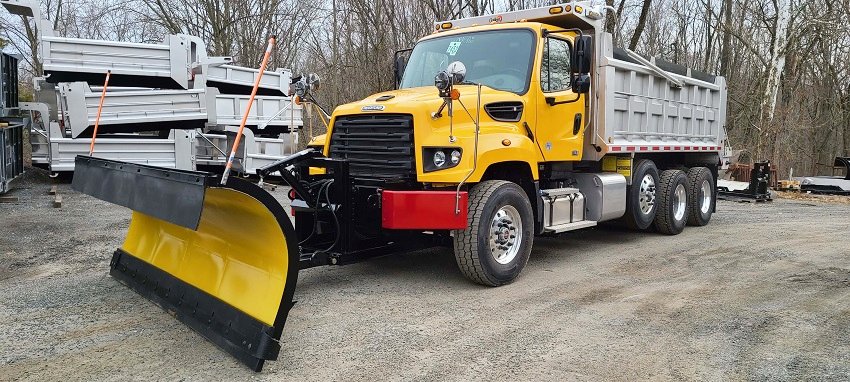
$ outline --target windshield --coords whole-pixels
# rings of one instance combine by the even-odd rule
[[[534,34],[529,30],[515,30],[475,32],[428,39],[417,44],[412,52],[405,70],[400,88],[409,88],[434,85],[434,78],[437,73],[445,69],[452,61],[461,61],[467,67],[466,81],[482,84],[497,89],[522,94],[526,92],[530,76],[534,43]]]

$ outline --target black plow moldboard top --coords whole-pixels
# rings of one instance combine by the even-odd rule
[[[170,169],[79,155],[75,160],[75,170],[72,183],[73,189],[96,198],[128,208],[165,221],[191,229],[197,229],[203,207],[205,188],[215,180],[214,174],[205,172]]]

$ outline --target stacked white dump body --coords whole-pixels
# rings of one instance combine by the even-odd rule
[[[21,107],[39,114],[31,135],[34,162],[55,171],[73,171],[74,155],[85,154],[90,143],[106,72],[111,72],[100,118],[95,155],[105,158],[182,169],[194,169],[197,164],[221,165],[225,162],[221,152],[229,150],[227,142],[228,131],[239,125],[259,70],[232,65],[230,57],[208,57],[204,43],[198,37],[180,34],[166,36],[161,44],[149,44],[57,37],[54,31],[42,27],[40,46],[46,80],[37,83],[39,103],[26,103]],[[271,155],[278,159],[294,151],[294,136],[303,124],[300,106],[293,103],[288,95],[292,76],[289,70],[264,71],[258,94],[247,122],[245,144],[238,154],[244,159],[246,172],[255,172],[251,157]],[[11,12],[33,17],[44,27],[50,24],[41,19],[37,3],[23,0],[0,0],[1,4]]]
[[[41,54],[45,75],[49,77],[52,83],[82,81],[101,83],[106,71],[112,71],[111,82],[113,86],[126,86],[171,89],[190,89],[194,80],[193,65],[208,62],[203,42],[196,37],[187,35],[168,35],[161,44],[150,44],[45,36],[41,37]]]
[[[584,155],[586,159],[597,159],[607,154],[628,153],[703,152],[721,152],[726,142],[725,122],[727,97],[725,78],[701,73],[656,59],[646,60],[627,51],[612,48],[610,33],[601,33],[595,76],[596,92]]]

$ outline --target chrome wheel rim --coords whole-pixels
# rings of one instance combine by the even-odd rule
[[[710,208],[712,195],[712,191],[710,182],[707,179],[702,182],[700,193],[701,200],[700,211],[704,214],[708,213]]]
[[[520,215],[517,209],[509,205],[501,207],[493,216],[489,232],[489,246],[491,254],[497,263],[502,264],[509,264],[517,256],[522,238],[522,223]]]
[[[655,205],[656,189],[656,185],[654,179],[650,174],[646,174],[641,181],[639,188],[639,205],[641,213],[645,215],[650,214]]]
[[[674,196],[674,220],[679,221],[683,219],[686,211],[686,190],[684,185],[678,184],[675,189]]]

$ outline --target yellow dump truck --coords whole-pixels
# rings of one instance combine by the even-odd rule
[[[113,255],[111,274],[153,301],[257,371],[280,353],[279,339],[290,308],[299,268],[347,264],[373,257],[441,245],[453,247],[460,272],[474,282],[490,286],[504,285],[517,278],[531,255],[535,237],[588,228],[605,221],[620,221],[634,229],[678,235],[687,225],[706,226],[715,210],[715,185],[720,152],[725,144],[725,79],[614,47],[603,27],[605,9],[586,1],[569,3],[508,13],[440,22],[408,52],[399,52],[395,61],[397,88],[339,107],[331,114],[328,133],[312,141],[310,148],[257,171],[261,178],[279,174],[291,187],[291,209],[287,209],[256,184],[234,176],[225,180],[213,173],[163,169],[84,156],[77,158],[74,185],[79,191],[134,209],[126,241]]]

